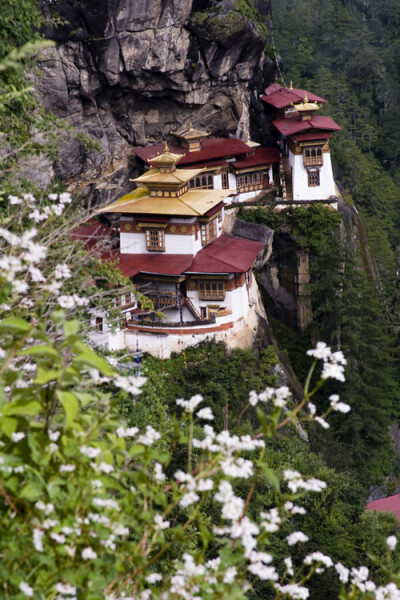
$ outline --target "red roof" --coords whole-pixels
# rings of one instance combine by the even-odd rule
[[[279,151],[275,148],[255,148],[253,156],[248,156],[244,158],[234,162],[231,164],[237,169],[241,169],[249,167],[259,166],[269,164],[280,161],[280,156]]]
[[[280,84],[276,83],[268,87],[265,91],[265,95],[261,96],[262,100],[275,107],[281,109],[303,100],[306,93],[309,101],[314,102],[326,103],[326,100],[314,94],[303,89],[282,87]]]
[[[272,121],[273,125],[277,128],[282,135],[288,136],[307,131],[311,129],[324,129],[332,131],[338,131],[342,128],[334,122],[330,117],[319,115],[315,115],[307,120],[300,120],[296,118],[282,119]],[[317,140],[321,138],[313,138]]]
[[[201,150],[192,152],[187,152],[178,163],[179,168],[220,158],[232,158],[251,151],[252,149],[244,142],[235,138],[231,139],[221,138],[205,138],[201,140]],[[132,151],[145,162],[149,163],[149,159],[153,158],[164,151],[164,144],[158,144],[156,145],[140,148],[136,148]],[[168,144],[169,151],[173,153],[182,153],[182,146]]]
[[[369,502],[366,506],[367,510],[375,509],[379,512],[390,512],[394,514],[400,520],[400,494],[398,494],[382,499]]]
[[[132,277],[140,273],[144,273],[176,276],[182,274],[190,265],[194,255],[163,254],[155,253],[153,254],[120,254],[115,258],[119,258],[119,268],[122,274],[126,277]]]
[[[222,235],[213,242],[198,252],[195,257],[190,267],[185,271],[188,273],[243,273],[248,271],[253,264],[258,254],[264,247],[263,242],[258,242],[242,238],[225,235]]]
[[[300,142],[303,141],[315,140],[324,139],[329,139],[333,136],[329,133],[325,132],[310,132],[308,133],[301,133],[298,135],[296,135],[296,141]]]
[[[91,221],[76,228],[71,232],[70,237],[83,242],[87,249],[91,249],[95,245],[99,247],[104,243],[105,250],[111,246],[118,245],[118,233],[111,228],[96,221]]]

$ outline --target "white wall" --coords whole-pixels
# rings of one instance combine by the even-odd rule
[[[165,253],[174,254],[195,254],[201,247],[200,232],[198,235],[198,241],[195,240],[195,235],[178,235],[165,233]],[[120,232],[120,252],[130,254],[141,254],[145,253],[150,254],[155,254],[155,252],[148,251],[146,247],[146,242],[145,233],[131,232]]]
[[[303,155],[295,155],[289,150],[289,161],[292,168],[292,176],[293,200],[315,200],[326,199],[336,195],[330,153],[323,153],[323,164],[320,168],[320,186],[308,187],[308,176],[307,171],[304,166],[304,162]]]

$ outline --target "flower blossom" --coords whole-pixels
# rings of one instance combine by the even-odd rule
[[[307,535],[300,531],[296,531],[287,536],[286,539],[289,546],[290,546],[294,545],[299,542],[304,543],[308,541],[309,541],[309,539]]]
[[[34,592],[33,588],[26,583],[25,582],[21,582],[19,585],[19,589],[24,593],[26,597],[33,597],[34,593]]]
[[[81,555],[84,560],[90,560],[95,559],[97,558],[97,554],[90,546],[83,549]]]
[[[177,398],[176,403],[178,406],[182,406],[184,408],[186,412],[193,413],[196,407],[203,401],[203,397],[199,394],[197,394],[187,401],[183,399],[178,399]]]

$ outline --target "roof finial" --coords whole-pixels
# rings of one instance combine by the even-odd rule
[[[307,94],[307,92],[305,92],[304,99],[303,98],[303,103],[306,104],[309,102]]]
[[[164,146],[164,152],[169,152],[168,144],[166,140],[165,139]]]
[[[192,120],[191,118],[190,120],[189,129],[193,129]]]
[[[293,88],[293,83],[291,79],[290,84],[290,90],[294,89]]]

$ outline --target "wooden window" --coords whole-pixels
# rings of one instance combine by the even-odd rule
[[[304,149],[303,154],[304,166],[323,166],[323,162],[322,147],[313,147]]]
[[[225,170],[221,172],[222,185],[222,189],[228,189],[228,174],[227,170]]]
[[[165,251],[165,235],[163,229],[146,229],[146,246],[147,250],[152,251],[156,251],[161,252]]]
[[[200,307],[201,313],[201,318],[202,320],[206,320],[207,318],[207,307]]]
[[[205,224],[201,224],[201,240],[203,246],[209,243],[214,240],[217,236],[218,231],[217,226],[217,218],[214,218],[213,220]]]
[[[199,282],[198,292],[200,300],[225,300],[225,283],[216,281],[205,281],[203,282]]]
[[[103,332],[104,325],[103,322],[103,317],[96,317],[96,331],[101,332]]]
[[[316,187],[320,185],[319,170],[309,170],[308,173],[308,186],[311,187]]]

